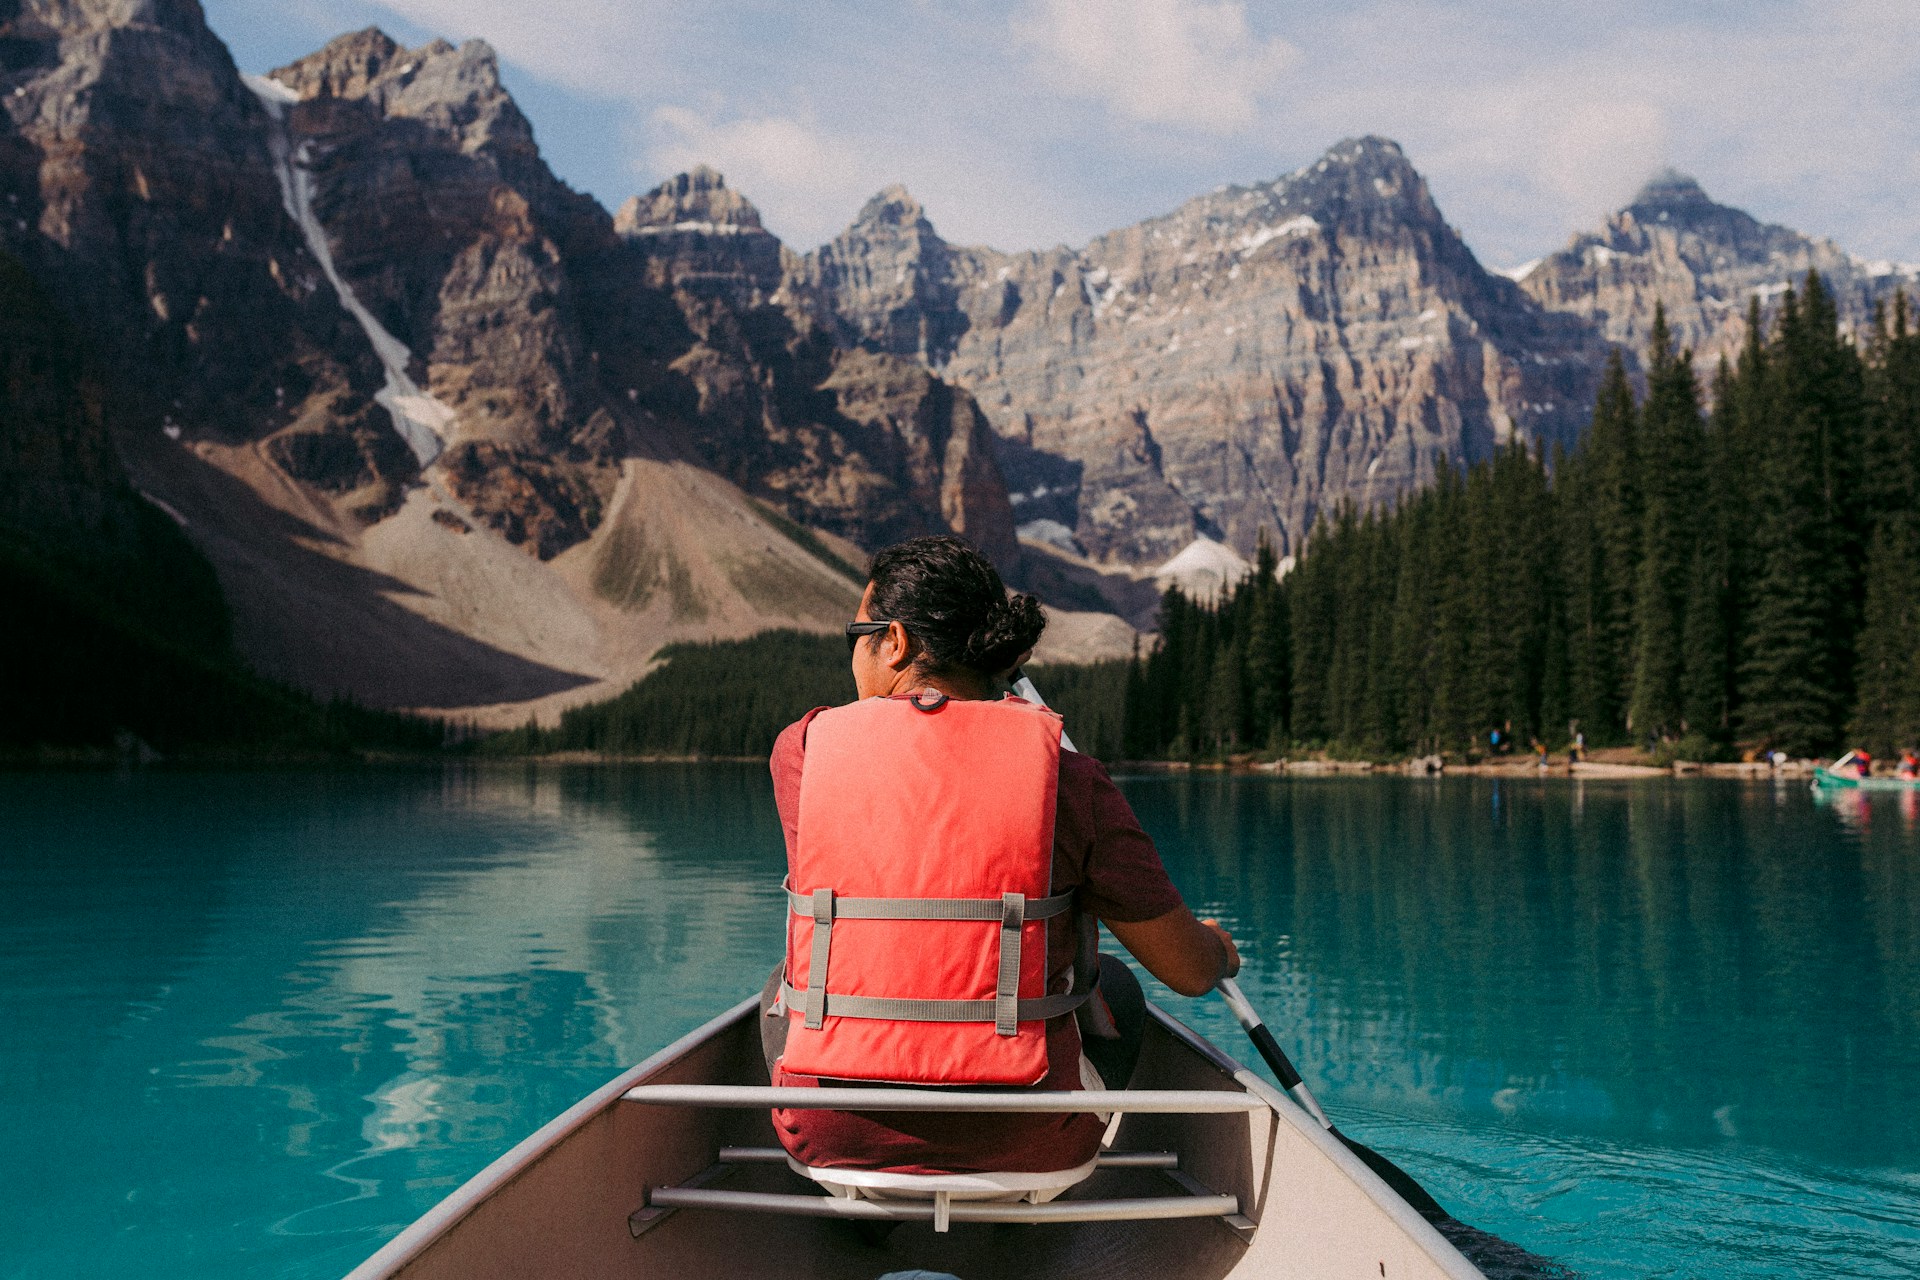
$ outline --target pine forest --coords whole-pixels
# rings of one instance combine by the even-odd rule
[[[1282,576],[1265,545],[1252,575],[1217,602],[1165,595],[1160,644],[1128,673],[1123,754],[1133,758],[1224,756],[1236,752],[1312,749],[1371,757],[1478,750],[1493,741],[1644,746],[1658,758],[1723,759],[1742,749],[1815,755],[1851,742],[1881,753],[1920,742],[1920,333],[1903,295],[1858,345],[1841,333],[1831,295],[1812,274],[1764,328],[1756,298],[1738,362],[1722,361],[1703,397],[1688,352],[1672,350],[1664,315],[1656,315],[1639,390],[1617,349],[1607,367],[1585,443],[1569,457],[1538,458],[1515,446],[1386,510],[1323,517],[1291,573]]]

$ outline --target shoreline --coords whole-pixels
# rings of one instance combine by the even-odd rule
[[[405,768],[534,764],[601,767],[648,764],[766,764],[765,755],[646,754],[626,755],[577,750],[535,755],[500,755],[363,751],[336,754],[311,752],[197,752],[169,755],[70,750],[0,752],[0,773],[119,770],[205,770]],[[1816,761],[1796,760],[1778,767],[1762,762],[1701,763],[1680,761],[1668,766],[1617,760],[1570,763],[1562,757],[1542,767],[1529,755],[1489,761],[1447,762],[1431,757],[1386,762],[1329,759],[1259,760],[1248,757],[1226,761],[1118,760],[1103,762],[1114,773],[1204,773],[1313,777],[1390,775],[1424,777],[1450,776],[1611,780],[1698,776],[1748,779],[1812,778]]]
[[[1205,762],[1171,761],[1115,761],[1111,766],[1115,771],[1144,772],[1195,772],[1315,776],[1345,775],[1459,776],[1513,778],[1623,779],[1701,776],[1761,780],[1777,778],[1812,778],[1816,764],[1812,761],[1794,761],[1779,767],[1760,762],[1731,762],[1709,763],[1680,761],[1668,766],[1620,762],[1585,761],[1571,764],[1563,759],[1543,766],[1526,758],[1514,761],[1430,764],[1423,760],[1387,762],[1312,760]]]

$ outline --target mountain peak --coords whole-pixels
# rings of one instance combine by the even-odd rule
[[[1718,207],[1694,178],[1670,167],[1659,171],[1643,185],[1630,204],[1630,208],[1670,211],[1693,210]]]
[[[615,232],[628,236],[657,233],[668,230],[705,230],[711,232],[761,231],[762,223],[756,207],[741,194],[727,186],[721,173],[703,164],[667,180],[643,196],[635,194],[622,204],[615,217]]]
[[[885,226],[904,227],[925,223],[930,231],[923,206],[902,184],[895,183],[887,186],[868,200],[855,219],[854,225],[861,227]]]
[[[1365,135],[1360,137],[1344,139],[1327,150],[1326,156],[1330,159],[1355,163],[1408,164],[1404,152],[1396,141],[1376,135]]]
[[[416,115],[433,104],[498,104],[508,99],[499,75],[497,54],[489,43],[473,38],[457,46],[438,38],[410,51],[374,25],[335,38],[317,51],[270,73],[270,78],[297,92],[301,98],[368,99],[386,110]]]

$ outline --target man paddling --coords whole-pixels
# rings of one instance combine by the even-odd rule
[[[1097,762],[1062,747],[1059,717],[1016,697],[995,698],[997,684],[1029,655],[1046,622],[1032,596],[1009,596],[993,566],[958,538],[919,538],[879,552],[849,636],[858,702],[812,712],[780,734],[770,762],[789,855],[787,958],[763,994],[763,1044],[775,1085],[853,1082],[959,1086],[1124,1087],[1137,1060],[1146,1017],[1143,994],[1127,967],[1094,951],[1098,920],[1172,990],[1198,997],[1240,966],[1230,935],[1188,911],[1126,801]],[[808,1166],[918,1173],[1041,1172],[1078,1167],[1096,1153],[1104,1125],[1095,1115],[977,1115],[776,1111],[774,1125],[785,1148]]]

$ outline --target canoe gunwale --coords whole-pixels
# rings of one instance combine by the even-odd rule
[[[538,1160],[560,1140],[607,1108],[617,1105],[625,1092],[727,1029],[731,1024],[757,1013],[760,998],[756,993],[692,1030],[592,1092],[498,1157],[348,1273],[344,1280],[382,1280],[409,1264],[450,1229]]]
[[[1454,1280],[1486,1280],[1485,1275],[1430,1223],[1339,1140],[1290,1097],[1229,1056],[1151,1000],[1147,1004],[1148,1014],[1185,1047],[1229,1074],[1241,1088],[1266,1102],[1268,1110],[1306,1139],[1362,1189],[1384,1214],[1419,1245]]]

